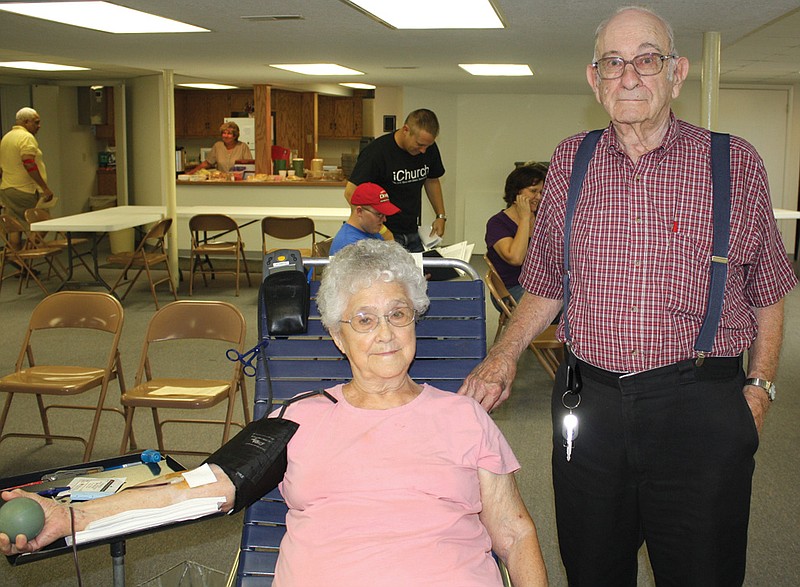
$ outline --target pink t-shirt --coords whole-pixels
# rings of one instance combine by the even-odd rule
[[[482,508],[477,468],[504,475],[519,470],[519,464],[497,426],[475,400],[425,385],[417,398],[402,407],[385,410],[366,410],[353,407],[343,398],[341,385],[328,390],[339,402],[335,404],[321,396],[303,400],[287,408],[285,417],[301,424],[288,446],[288,468],[280,489],[289,507],[286,535],[282,542],[274,586],[278,587],[382,587],[435,586],[482,587],[503,585],[496,564],[491,555],[491,541],[478,516]]]

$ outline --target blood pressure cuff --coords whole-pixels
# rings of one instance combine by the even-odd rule
[[[279,417],[261,419],[252,422],[208,458],[205,463],[218,465],[230,479],[236,490],[235,502],[232,512],[237,512],[257,501],[264,495],[278,486],[283,477],[287,467],[287,444],[300,426],[296,422]]]
[[[287,445],[299,427],[299,424],[283,417],[287,407],[291,404],[310,397],[321,395],[333,403],[337,403],[336,399],[323,389],[303,393],[285,402],[276,418],[264,418],[252,422],[208,458],[205,463],[218,465],[232,482],[236,490],[236,494],[232,514],[258,501],[264,495],[278,486],[287,470]]]
[[[299,251],[282,249],[268,254],[264,259],[263,273],[265,277],[261,285],[259,297],[261,301],[261,310],[264,323],[261,328],[266,327],[266,334],[276,336],[299,334],[307,332],[307,326],[310,302],[309,284],[303,269],[302,260]]]

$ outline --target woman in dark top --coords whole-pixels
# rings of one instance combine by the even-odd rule
[[[542,194],[542,190],[547,171],[546,164],[535,163],[516,168],[506,178],[504,198],[506,208],[493,216],[487,221],[485,240],[487,247],[487,255],[507,288],[517,302],[524,292],[518,281],[522,264],[525,258]]]

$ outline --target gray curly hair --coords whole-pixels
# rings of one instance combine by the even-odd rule
[[[350,297],[359,290],[367,288],[377,281],[396,282],[403,286],[417,315],[423,314],[429,306],[429,299],[426,292],[427,282],[411,256],[402,246],[395,242],[375,239],[363,239],[341,249],[331,260],[322,277],[322,281],[317,296],[317,303],[323,324],[329,331],[338,332]]]

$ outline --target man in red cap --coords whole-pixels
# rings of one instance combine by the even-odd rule
[[[359,240],[368,238],[389,240],[392,236],[384,226],[384,222],[387,217],[397,213],[401,210],[390,202],[388,193],[380,186],[374,183],[361,183],[353,192],[351,200],[351,213],[346,223],[342,226],[333,239],[329,253],[333,255],[342,248]]]

